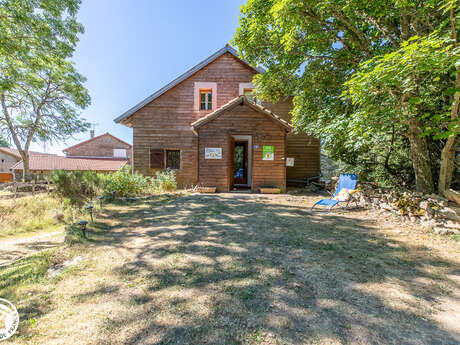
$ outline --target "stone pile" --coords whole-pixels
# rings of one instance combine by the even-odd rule
[[[358,187],[358,192],[353,195],[360,207],[381,210],[399,216],[405,221],[419,224],[426,228],[432,229],[435,233],[442,234],[460,234],[460,205],[448,201],[448,200],[437,195],[424,195],[420,193],[400,190],[379,188],[372,184],[366,183],[360,183]]]

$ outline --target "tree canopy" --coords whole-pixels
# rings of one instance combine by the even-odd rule
[[[0,0],[0,93],[0,131],[13,141],[22,157],[24,164],[24,174],[27,179],[29,172],[29,159],[28,152],[32,142],[63,140],[76,133],[86,130],[89,124],[80,116],[79,111],[89,105],[90,99],[88,92],[83,85],[85,78],[77,72],[74,65],[69,59],[72,55],[78,40],[78,34],[83,32],[83,27],[75,19],[81,0]]]
[[[457,94],[455,84],[459,57],[456,34],[459,28],[459,14],[457,1],[451,0],[442,3],[438,1],[394,0],[376,2],[335,0],[250,0],[241,9],[240,24],[233,41],[239,49],[240,54],[251,63],[266,66],[267,72],[255,77],[258,98],[275,101],[287,95],[294,95],[294,123],[298,130],[306,131],[320,138],[323,150],[363,176],[384,183],[414,185],[419,191],[430,192],[434,190],[436,176],[440,176],[441,154],[449,137],[454,139],[454,149],[449,149],[449,157],[454,157],[458,127],[458,117],[452,116]]]

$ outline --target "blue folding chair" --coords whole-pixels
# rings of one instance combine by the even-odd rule
[[[347,203],[345,207],[347,207],[352,197],[345,201],[341,201],[333,200],[334,197],[337,196],[342,189],[345,188],[349,190],[356,190],[357,182],[358,178],[356,174],[341,174],[339,178],[338,185],[334,195],[329,192],[332,196],[328,199],[322,199],[317,202],[311,207],[311,211],[313,211],[314,207],[317,205],[329,206],[329,211],[331,211],[333,207],[340,203],[346,202]]]

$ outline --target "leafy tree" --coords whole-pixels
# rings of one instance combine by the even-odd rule
[[[0,147],[9,147],[9,142],[4,138],[0,136]]]
[[[0,64],[1,68],[0,73],[0,130],[9,136],[19,151],[24,163],[24,178],[29,179],[29,149],[32,142],[62,140],[73,134],[86,130],[89,126],[79,115],[79,109],[85,108],[89,104],[90,100],[87,90],[83,87],[84,77],[77,72],[73,64],[68,61],[75,48],[78,33],[83,32],[83,28],[76,20],[76,14],[81,0],[55,0],[51,1],[37,0],[0,0]]]
[[[250,0],[241,8],[240,25],[234,38],[242,56],[252,63],[265,65],[268,72],[255,78],[259,98],[275,101],[287,94],[294,94],[294,123],[297,127],[320,137],[324,148],[337,158],[341,158],[351,164],[365,158],[397,179],[400,166],[404,166],[404,152],[400,150],[408,143],[417,190],[431,193],[434,189],[432,173],[431,144],[433,138],[424,134],[430,123],[434,126],[432,115],[426,116],[426,104],[418,105],[414,94],[418,91],[404,86],[398,88],[397,93],[393,92],[393,85],[378,83],[387,91],[379,91],[376,99],[368,98],[368,102],[360,102],[357,94],[351,97],[349,80],[364,67],[371,67],[379,65],[376,59],[402,49],[410,50],[407,43],[411,37],[435,39],[433,35],[435,29],[439,30],[439,40],[445,40],[447,15],[439,7],[438,1],[432,0],[383,1],[379,2],[334,0]],[[447,98],[434,96],[441,86],[453,83],[449,71],[454,53],[451,47],[443,51],[450,56],[437,74],[442,85],[430,84],[433,88],[425,87],[423,92],[430,95],[428,105],[435,110],[433,114],[441,114]],[[417,80],[421,73],[412,75],[402,70],[411,85],[421,85],[424,80]],[[371,80],[367,80],[367,85],[373,85]]]

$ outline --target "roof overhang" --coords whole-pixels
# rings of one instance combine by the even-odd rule
[[[256,103],[250,100],[245,96],[241,95],[211,113],[196,121],[191,124],[193,130],[197,130],[200,127],[216,119],[227,110],[229,110],[238,105],[242,104],[246,105],[256,111],[263,114],[273,121],[280,125],[282,127],[289,133],[293,128],[293,126],[271,111]]]
[[[258,73],[265,73],[264,69],[259,67],[255,67],[251,66],[248,62],[243,59],[239,58],[237,51],[232,47],[228,45],[219,50],[215,53],[209,57],[193,67],[186,72],[163,87],[121,115],[114,119],[114,123],[121,123],[131,127],[128,123],[124,121],[137,111],[163,94],[174,87],[194,74],[226,53],[230,53],[249,67]]]
[[[0,147],[0,152],[4,153],[5,154],[9,155],[16,158],[21,159],[21,158],[20,154],[17,154],[6,149],[3,149],[3,147]]]

